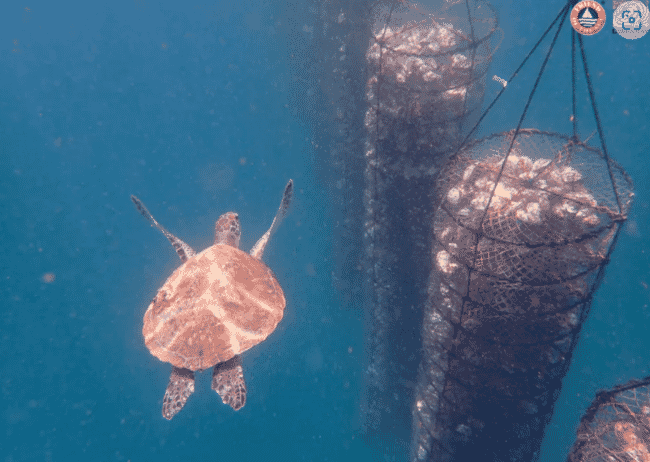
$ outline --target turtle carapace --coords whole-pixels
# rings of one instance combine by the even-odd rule
[[[162,361],[171,363],[173,367],[163,401],[162,415],[169,420],[180,411],[194,390],[194,372],[213,367],[211,387],[219,394],[223,402],[238,410],[245,405],[246,387],[240,358],[240,354],[266,339],[282,319],[286,301],[281,287],[272,271],[261,260],[266,245],[286,214],[292,198],[293,183],[290,179],[285,188],[281,203],[270,228],[258,241],[248,254],[238,248],[241,233],[238,215],[233,212],[223,213],[216,223],[214,244],[198,254],[188,245],[170,233],[155,220],[141,201],[135,196],[130,197],[139,212],[166,236],[180,257],[182,264],[166,281],[156,294],[144,315],[143,336],[147,347],[153,355]]]

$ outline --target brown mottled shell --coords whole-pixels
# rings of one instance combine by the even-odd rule
[[[282,318],[286,302],[283,292],[273,273],[263,262],[236,248],[222,244],[216,244],[189,259],[170,276],[158,292],[144,315],[143,335],[147,346],[154,356],[175,366],[195,370],[202,370],[228,360],[261,342],[273,331]]]

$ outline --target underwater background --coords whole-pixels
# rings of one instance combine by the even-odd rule
[[[95,4],[66,0],[59,2],[4,2],[0,7],[0,356],[0,461],[119,460],[355,460],[406,461],[409,441],[397,435],[365,436],[360,408],[365,335],[362,310],[342,305],[332,283],[334,245],[331,234],[338,213],[328,195],[330,177],[314,154],[306,104],[318,89],[297,78],[291,50],[311,43],[316,4],[308,1],[160,2],[141,0]],[[171,368],[150,355],[141,338],[142,316],[155,292],[180,263],[171,245],[137,213],[128,197],[135,193],[162,225],[197,250],[212,245],[214,222],[223,211],[238,211],[242,226],[241,248],[248,251],[270,225],[289,177],[296,185],[292,209],[263,255],[282,285],[288,302],[283,321],[265,342],[242,355],[249,396],[245,408],[235,413],[209,387],[210,373],[198,374],[196,390],[181,413],[169,422],[161,417],[162,399]],[[599,389],[650,374],[649,244],[650,34],[631,42],[611,32],[611,2],[605,4],[609,24],[597,35],[584,38],[609,152],[635,180],[636,199],[581,334],[538,460],[562,461],[573,442],[579,419]],[[510,76],[565,2],[494,2],[504,36],[487,75]],[[534,123],[539,128],[569,131],[570,83],[562,72],[547,72],[537,97]],[[512,128],[522,110],[520,88],[530,88],[538,67],[520,72],[481,133]],[[491,101],[502,86],[496,81],[486,83],[485,102]],[[560,47],[554,53],[569,67],[569,49]]]

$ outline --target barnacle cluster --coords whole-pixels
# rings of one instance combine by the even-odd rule
[[[461,206],[457,213],[464,218],[477,211],[484,211],[489,204],[488,219],[500,219],[511,217],[528,224],[542,224],[545,214],[552,213],[556,218],[580,220],[584,225],[593,227],[601,224],[595,208],[597,204],[593,196],[582,183],[582,174],[575,168],[567,165],[561,161],[542,158],[534,161],[528,157],[519,153],[508,155],[505,168],[498,184],[494,182],[502,168],[504,158],[492,157],[480,162],[470,162],[463,172],[461,182],[447,191],[446,200],[454,206]]]
[[[467,74],[471,73],[473,63],[463,54],[454,51],[463,39],[461,33],[448,24],[431,23],[411,23],[393,30],[389,26],[375,34],[375,42],[368,50],[366,56],[372,72],[368,82],[367,100],[373,103],[376,99],[376,90],[380,77],[384,86],[415,90],[419,97],[412,102],[411,112],[419,115],[434,109],[431,104],[444,101],[446,110],[453,109],[449,104],[454,102],[463,103],[468,88],[464,85],[458,85],[460,73]],[[400,92],[395,90],[393,98],[382,102],[387,110],[392,111],[396,115],[405,102],[399,99]],[[458,116],[465,109],[461,103],[457,108]]]
[[[638,429],[634,424],[627,422],[616,422],[614,426],[615,434],[621,450],[620,452],[627,455],[633,459],[631,460],[646,461],[650,461],[650,447],[648,441],[637,436]],[[644,422],[646,426],[647,429],[647,423]]]

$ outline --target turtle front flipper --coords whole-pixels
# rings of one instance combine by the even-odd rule
[[[194,392],[194,385],[195,383],[194,372],[188,369],[180,368],[174,366],[171,373],[170,378],[163,400],[162,414],[165,419],[170,420],[182,409],[190,395]]]
[[[236,411],[243,407],[246,401],[246,388],[240,356],[236,355],[230,360],[215,365],[213,371],[211,388],[219,394],[224,404],[228,404]]]
[[[183,263],[196,254],[196,252],[188,245],[169,232],[155,220],[143,203],[135,196],[131,195],[131,199],[140,213],[165,235],[176,251]]]
[[[250,255],[257,259],[261,259],[266,245],[271,236],[276,230],[286,215],[292,199],[293,191],[293,182],[291,178],[285,188],[280,206],[269,229],[258,241],[250,251]]]

